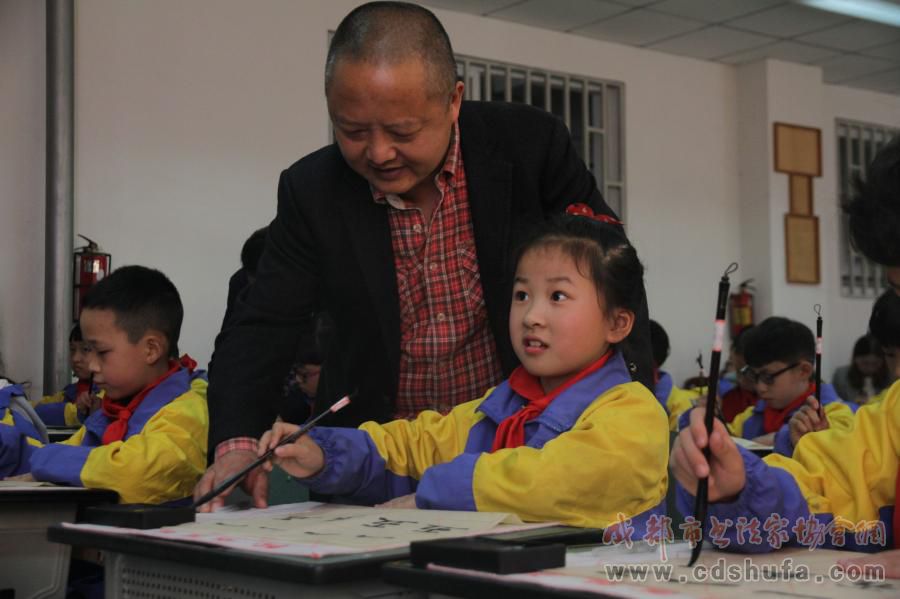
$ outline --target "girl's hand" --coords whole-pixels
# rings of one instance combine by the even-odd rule
[[[704,410],[695,409],[691,413],[689,426],[681,431],[674,444],[671,453],[671,461],[673,472],[680,483],[689,492],[695,495],[699,478],[709,477],[708,496],[711,502],[727,500],[738,495],[746,484],[745,466],[740,452],[720,419],[715,419],[712,434],[708,440],[704,419]],[[708,443],[711,451],[710,460],[706,459],[702,450]]]
[[[325,463],[324,454],[319,446],[307,435],[303,435],[296,441],[275,449],[274,455],[270,462],[263,465],[264,470],[271,472],[273,463],[278,465],[290,475],[297,478],[306,478],[314,475],[321,471]],[[263,434],[258,444],[258,456],[262,456],[265,452],[274,447],[285,437],[299,429],[296,425],[280,422],[276,422],[271,430]]]
[[[827,417],[820,417],[819,410],[819,404],[813,396],[807,398],[806,402],[791,418],[789,422],[790,437],[792,445],[796,446],[801,437],[808,433],[828,429],[829,425]]]

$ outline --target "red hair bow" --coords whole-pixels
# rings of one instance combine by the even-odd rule
[[[604,214],[595,214],[592,208],[586,204],[582,203],[576,203],[568,206],[565,212],[568,214],[587,217],[600,222],[616,225],[623,225],[623,223],[614,217]]]

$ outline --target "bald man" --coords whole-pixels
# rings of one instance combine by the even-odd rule
[[[458,81],[450,40],[436,16],[418,5],[396,2],[375,2],[358,7],[341,22],[330,44],[325,71],[325,91],[336,142],[303,158],[280,175],[277,215],[271,226],[254,285],[239,299],[233,316],[218,336],[210,376],[210,451],[215,461],[194,492],[200,496],[256,457],[256,439],[275,421],[278,389],[301,337],[310,333],[313,313],[326,309],[335,321],[331,347],[326,348],[318,393],[317,412],[347,393],[352,395],[352,404],[329,421],[331,425],[355,426],[366,420],[413,417],[426,408],[446,412],[458,404],[480,396],[517,366],[506,323],[511,299],[510,257],[519,230],[575,203],[586,203],[597,213],[612,215],[584,164],[577,155],[564,124],[549,113],[527,106],[496,103],[463,102],[464,84]],[[635,377],[649,385],[653,379],[645,307],[624,350]],[[257,469],[245,482],[257,506],[265,506],[266,481]]]

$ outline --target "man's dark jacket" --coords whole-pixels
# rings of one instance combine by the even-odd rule
[[[366,420],[386,421],[391,418],[397,386],[400,354],[400,315],[387,206],[374,203],[368,183],[348,166],[334,143],[305,157],[283,172],[279,181],[277,214],[271,225],[255,283],[239,296],[234,313],[218,335],[209,378],[210,454],[219,442],[238,436],[259,437],[275,420],[281,387],[301,336],[310,334],[315,312],[327,309],[335,327],[325,355],[316,412],[347,393],[354,393],[351,405],[330,419],[328,425],[355,426]],[[509,338],[508,317],[511,299],[512,257],[517,238],[524,229],[575,202],[589,203],[597,213],[612,214],[597,189],[595,180],[576,153],[564,124],[551,114],[528,106],[496,103],[463,102],[459,118],[461,142],[481,282],[488,318],[505,376],[518,364]],[[645,304],[625,348],[627,360],[635,365],[637,378],[650,385],[652,376],[648,324]]]

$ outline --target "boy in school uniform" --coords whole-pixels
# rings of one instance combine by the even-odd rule
[[[95,394],[98,390],[92,386],[88,364],[90,349],[88,345],[84,343],[80,327],[77,323],[70,332],[69,343],[71,369],[77,380],[71,383],[55,394],[46,396],[35,404],[35,411],[46,426],[80,426],[85,418],[99,407],[99,399]]]
[[[654,378],[655,382],[654,395],[669,415],[670,430],[674,432],[678,431],[678,421],[680,416],[694,406],[694,402],[702,395],[697,389],[689,390],[678,387],[669,373],[661,369],[670,352],[670,343],[665,329],[656,320],[650,320],[650,333],[654,367]]]
[[[777,546],[809,542],[808,530],[818,533],[825,524],[824,546],[869,551],[895,547],[877,556],[840,560],[842,567],[882,566],[887,578],[900,578],[900,513],[897,507],[900,453],[896,440],[900,437],[900,380],[891,385],[882,401],[864,405],[857,411],[852,430],[829,429],[805,435],[798,443],[792,459],[775,454],[762,459],[734,445],[721,422],[715,422],[711,436],[707,434],[701,410],[691,416],[690,426],[681,432],[672,449],[672,468],[679,485],[679,508],[686,512],[700,477],[709,477],[709,515],[723,521],[745,518],[789,524],[765,540],[775,540]],[[866,182],[857,181],[857,195],[847,207],[851,240],[859,251],[884,267],[890,291],[900,296],[900,136],[881,149],[868,169]],[[747,552],[769,551],[776,548],[771,542],[731,544],[732,549]],[[726,530],[727,540],[735,540],[736,529]],[[708,460],[702,452],[707,446],[711,452]],[[796,526],[802,520],[807,524]]]
[[[730,433],[735,436],[753,440],[764,445],[773,446],[775,452],[788,456],[792,455],[794,447],[790,437],[789,421],[791,416],[804,405],[808,397],[815,395],[815,383],[811,380],[814,372],[815,341],[811,330],[801,323],[780,317],[770,317],[747,332],[744,342],[746,364],[742,373],[754,382],[759,399],[755,405],[738,414],[728,426]],[[853,410],[840,400],[830,385],[822,384],[821,396],[827,418],[834,428],[848,428],[852,426]],[[686,414],[681,417],[681,429],[687,425],[690,417]]]
[[[9,427],[0,427],[0,451],[21,448],[18,462],[27,464],[30,474],[20,478],[116,491],[123,503],[169,503],[189,499],[193,488],[206,466],[208,419],[205,376],[187,355],[176,361],[183,310],[177,289],[161,272],[141,266],[127,266],[119,269],[93,287],[84,302],[80,322],[85,342],[91,346],[89,365],[94,381],[105,393],[101,409],[88,417],[81,429],[68,440],[36,448],[16,445],[17,437]]]
[[[803,544],[871,552],[893,547],[900,541],[900,514],[896,512],[897,479],[900,457],[897,441],[900,436],[900,382],[895,382],[880,401],[867,403],[857,411],[850,427],[820,426],[814,397],[791,420],[792,435],[800,416],[808,429],[798,437],[792,460],[777,454],[761,459],[721,436],[725,429],[717,422],[709,442],[712,453],[711,462],[698,459],[695,451],[707,441],[702,411],[692,416],[689,430],[683,431],[672,450],[673,471],[680,483],[678,505],[687,514],[693,505],[684,489],[692,492],[701,473],[712,471],[709,513],[720,522],[756,519],[759,524],[785,522],[779,542],[771,544],[772,536],[759,543],[738,542],[735,531],[725,531],[735,551],[750,552],[770,551],[784,545]],[[900,348],[900,295],[888,290],[875,304],[870,320],[870,329],[886,347]],[[895,354],[889,364],[893,372],[900,377],[900,363]]]
[[[488,390],[482,398],[459,405],[446,415],[424,410],[414,421],[398,420],[381,425],[370,421],[355,429],[319,427],[292,443],[276,449],[273,462],[316,492],[337,495],[350,502],[408,508],[508,512],[528,521],[558,521],[574,526],[624,528],[637,535],[644,535],[651,517],[663,517],[667,484],[668,429],[666,415],[645,385],[630,380],[628,368],[616,345],[628,336],[639,301],[643,269],[634,250],[621,232],[606,224],[585,205],[575,205],[576,215],[545,223],[543,231],[524,246],[516,267],[508,332],[522,364],[504,382]],[[261,454],[298,427],[278,422],[258,442]]]
[[[874,304],[869,323],[870,334],[883,349],[888,380],[892,382],[900,378],[900,296],[888,289]],[[830,428],[828,419],[820,419],[818,405],[815,398],[808,398],[806,404],[792,416],[789,424],[792,443],[796,446],[800,438],[809,433]],[[883,401],[889,390],[890,385],[872,398],[864,405],[870,405]]]

